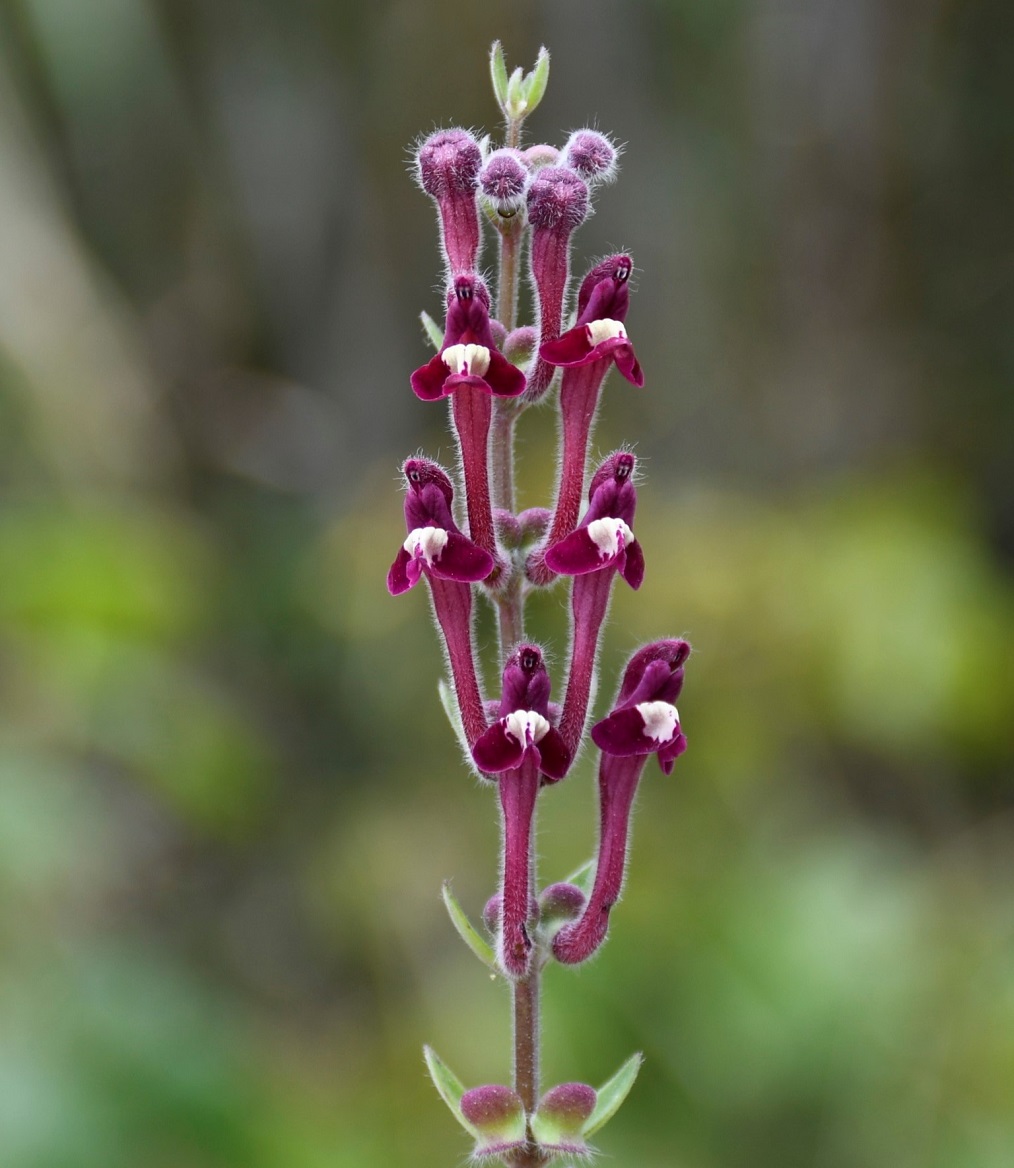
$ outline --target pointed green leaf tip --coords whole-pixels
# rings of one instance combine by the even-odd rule
[[[427,337],[429,341],[438,353],[443,345],[443,331],[432,317],[427,312],[423,311],[420,314],[420,319]]]
[[[464,1086],[430,1046],[424,1046],[424,1056],[430,1076],[439,1094],[457,1120],[469,1134],[478,1139],[480,1134],[464,1116],[461,1110],[461,1100],[465,1092]]]
[[[507,99],[508,79],[503,48],[500,41],[495,41],[491,47],[490,56],[490,68],[492,84],[496,99],[502,110],[505,110]]]
[[[550,56],[547,50],[543,45],[539,51],[534,69],[525,79],[523,94],[527,104],[526,113],[531,113],[541,101],[546,91],[549,76]]]
[[[596,867],[596,862],[594,858],[588,860],[566,878],[565,883],[573,884],[585,893],[586,897],[590,895],[593,884]]]
[[[454,896],[449,882],[445,881],[442,886],[442,898],[451,920],[458,934],[473,953],[494,973],[499,972],[493,950],[471,923]]]
[[[471,757],[456,696],[452,688],[442,677],[438,682],[438,694],[443,708],[458,741],[466,757],[470,759]]]
[[[606,1124],[617,1112],[629,1093],[636,1079],[643,1061],[643,1056],[637,1052],[627,1060],[610,1080],[598,1089],[595,1107],[582,1129],[582,1135],[589,1136],[593,1134]]]

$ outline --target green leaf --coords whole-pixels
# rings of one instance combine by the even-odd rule
[[[424,1046],[424,1056],[431,1079],[441,1097],[463,1128],[476,1139],[480,1138],[480,1134],[465,1118],[460,1109],[461,1099],[465,1092],[464,1086],[430,1046]]]
[[[496,99],[501,109],[505,109],[507,99],[508,79],[503,48],[500,41],[495,41],[491,47],[490,56],[490,70],[493,89]]]
[[[631,1056],[608,1082],[598,1089],[596,1106],[581,1131],[584,1136],[592,1135],[607,1123],[619,1109],[632,1087],[642,1064],[643,1056],[639,1053]]]
[[[507,89],[507,115],[513,119],[523,118],[525,113],[523,93],[523,71],[521,67],[517,67],[510,76]]]
[[[547,49],[543,46],[539,51],[534,69],[526,78],[523,93],[525,99],[527,103],[526,114],[530,114],[540,103],[546,91],[549,76],[550,56]]]
[[[459,935],[472,952],[494,973],[498,973],[495,955],[491,947],[474,927],[454,896],[449,882],[445,881],[442,886],[442,898],[452,922]]]
[[[593,884],[597,861],[593,858],[588,860],[567,877],[565,881],[578,887],[587,897],[590,895]]]
[[[467,759],[471,760],[471,753],[464,730],[463,724],[455,692],[445,679],[441,678],[438,681],[438,692],[441,704],[464,754]]]
[[[429,341],[438,353],[443,345],[443,331],[434,319],[427,312],[423,311],[420,314],[420,320],[422,324],[426,335]]]

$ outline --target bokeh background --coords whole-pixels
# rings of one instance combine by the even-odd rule
[[[633,0],[468,5],[432,0],[2,0],[0,26],[0,1154],[4,1168],[328,1168],[461,1164],[469,1147],[424,1076],[420,1045],[430,1041],[469,1085],[508,1077],[508,1001],[454,937],[437,895],[445,877],[475,914],[496,882],[495,802],[464,773],[434,690],[441,660],[422,594],[390,599],[383,578],[403,532],[397,465],[413,449],[450,456],[444,413],[413,398],[406,377],[427,356],[416,314],[440,309],[433,212],[405,169],[412,140],[441,124],[497,128],[485,62],[493,38],[528,68],[543,41],[554,54],[548,95],[529,127],[531,142],[594,123],[626,143],[622,174],[577,237],[577,263],[625,245],[641,266],[629,324],[649,381],[642,393],[613,378],[596,438],[601,450],[633,441],[647,470],[638,517],[649,572],[642,592],[618,596],[603,658],[602,707],[626,655],[641,639],[685,632],[697,645],[681,709],[691,748],[669,780],[651,763],[642,791],[627,893],[603,956],[582,972],[549,971],[545,1031],[547,1081],[603,1081],[635,1049],[648,1059],[629,1102],[599,1140],[611,1163],[660,1168],[1008,1168],[1014,1160],[1014,408],[1014,60],[1014,7],[1001,0]],[[545,799],[539,850],[545,878],[560,879],[594,849],[594,778],[590,761]],[[552,415],[525,418],[520,475],[526,504],[544,503],[553,477]],[[564,658],[564,599],[558,592],[534,605],[535,629]]]

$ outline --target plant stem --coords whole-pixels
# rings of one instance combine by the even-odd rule
[[[539,1100],[539,1036],[540,976],[535,955],[529,975],[514,983],[513,1002],[514,1053],[513,1084],[524,1105],[527,1114],[532,1115]],[[530,1168],[545,1163],[545,1159],[535,1146],[529,1130],[529,1142],[525,1149],[514,1155],[511,1162],[519,1168]]]
[[[524,213],[520,212],[509,219],[499,219],[497,225],[500,236],[500,262],[497,303],[497,317],[505,327],[508,333],[517,327],[518,292],[520,279],[520,258],[524,224]]]
[[[528,1115],[534,1113],[539,1097],[539,1053],[540,975],[538,954],[534,954],[528,974],[514,983],[512,1003],[513,1025],[513,1064],[512,1081]],[[515,401],[497,400],[493,419],[491,463],[493,506],[513,514],[515,506],[513,475],[515,423],[522,409]],[[498,290],[498,317],[509,332],[516,327],[521,245],[523,226],[522,221],[512,221],[501,230],[500,267]],[[501,655],[502,660],[509,648],[524,639],[524,611],[523,574],[516,569],[506,588],[497,598]],[[529,1128],[527,1147],[511,1157],[511,1163],[518,1168],[538,1168],[547,1161],[535,1144]],[[506,146],[517,149],[519,145],[521,121],[508,120]],[[535,890],[534,848],[529,857],[529,888]],[[535,830],[533,810],[532,838]]]

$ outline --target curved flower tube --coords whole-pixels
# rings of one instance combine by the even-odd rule
[[[478,683],[472,634],[472,583],[486,578],[494,568],[494,558],[461,533],[452,517],[453,488],[448,476],[438,465],[422,458],[407,459],[403,469],[408,489],[404,506],[408,535],[388,573],[387,586],[392,595],[399,595],[414,586],[423,575],[428,579],[433,607],[444,641],[466,739],[471,746],[486,729],[488,724]]]
[[[610,912],[622,892],[631,812],[636,790],[649,754],[656,753],[664,773],[670,773],[676,758],[687,749],[675,702],[682,688],[685,664],[691,648],[684,639],[655,642],[639,650],[628,664],[614,710],[592,729],[592,738],[602,751],[599,772],[600,814],[600,836],[594,886],[579,920],[564,926],[553,939],[553,955],[564,964],[577,964],[589,958],[606,938]]]

